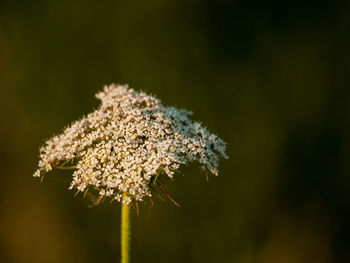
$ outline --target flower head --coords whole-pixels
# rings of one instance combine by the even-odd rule
[[[102,101],[98,109],[70,125],[59,135],[47,140],[40,150],[40,158],[38,170],[34,173],[34,177],[40,177],[54,168],[61,169],[74,169],[70,190],[74,188],[82,192],[91,189],[97,190],[100,197],[109,196],[114,200],[121,201],[121,194],[126,192],[129,197],[123,201],[128,203],[132,200],[140,201],[147,196],[151,196],[152,185],[160,175],[171,178],[180,166],[188,162],[197,161],[208,169],[213,174],[218,175],[218,161],[219,157],[227,158],[225,151],[225,142],[211,133],[197,122],[192,122],[189,118],[191,112],[170,107],[163,106],[159,99],[141,92],[137,92],[125,86],[112,84],[104,87],[104,91],[97,93],[96,97]]]

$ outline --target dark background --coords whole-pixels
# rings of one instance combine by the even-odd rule
[[[220,177],[211,177],[209,184],[197,166],[184,168],[185,177],[179,176],[170,187],[173,197],[183,208],[156,199],[153,207],[149,204],[142,205],[139,218],[133,213],[132,262],[168,262],[307,263],[350,262],[350,124],[350,5],[344,1],[181,1],[177,0],[117,1],[54,0],[48,1],[0,0],[0,262],[48,263],[55,262],[119,262],[119,243],[120,205],[107,203],[91,209],[64,184],[49,177],[41,184],[32,176],[38,161],[38,149],[45,139],[60,132],[65,125],[96,108],[99,102],[93,97],[106,83],[127,83],[133,88],[157,95],[166,104],[188,109],[195,113],[193,118],[200,121],[228,143],[227,152],[231,159],[221,161]]]

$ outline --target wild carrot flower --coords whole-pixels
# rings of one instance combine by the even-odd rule
[[[92,188],[97,192],[100,198],[109,197],[127,204],[133,200],[140,201],[152,195],[152,186],[159,176],[172,178],[176,170],[183,164],[190,162],[197,161],[209,170],[214,175],[218,175],[218,163],[219,157],[227,158],[225,151],[225,142],[210,132],[199,123],[189,120],[191,112],[173,107],[164,106],[159,99],[141,92],[134,91],[126,86],[112,84],[104,87],[104,91],[97,93],[96,97],[101,100],[101,104],[96,110],[65,128],[62,134],[52,137],[40,149],[40,158],[38,170],[34,173],[34,177],[40,177],[54,168],[61,169],[73,169],[73,179],[69,188],[84,192]],[[123,193],[127,196],[122,198]]]

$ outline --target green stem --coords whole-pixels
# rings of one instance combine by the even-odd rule
[[[130,207],[127,203],[122,203],[121,220],[121,263],[129,263],[130,261],[129,253],[130,251]],[[124,200],[127,195],[124,192],[122,200],[123,199]]]

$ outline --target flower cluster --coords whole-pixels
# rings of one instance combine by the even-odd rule
[[[102,102],[98,109],[68,126],[63,133],[48,140],[40,150],[40,158],[38,169],[34,174],[35,177],[40,177],[54,168],[74,170],[73,177],[70,187],[82,192],[91,188],[97,189],[101,198],[107,196],[120,201],[123,193],[128,193],[123,202],[129,203],[133,200],[142,201],[144,197],[151,196],[151,189],[150,185],[161,174],[171,178],[180,165],[188,162],[197,161],[206,167],[213,174],[218,175],[218,160],[220,156],[227,158],[225,151],[225,142],[211,133],[197,122],[193,122],[188,118],[191,112],[170,107],[163,106],[160,100],[141,92],[137,92],[125,86],[112,84],[104,87],[104,91],[95,95]]]

